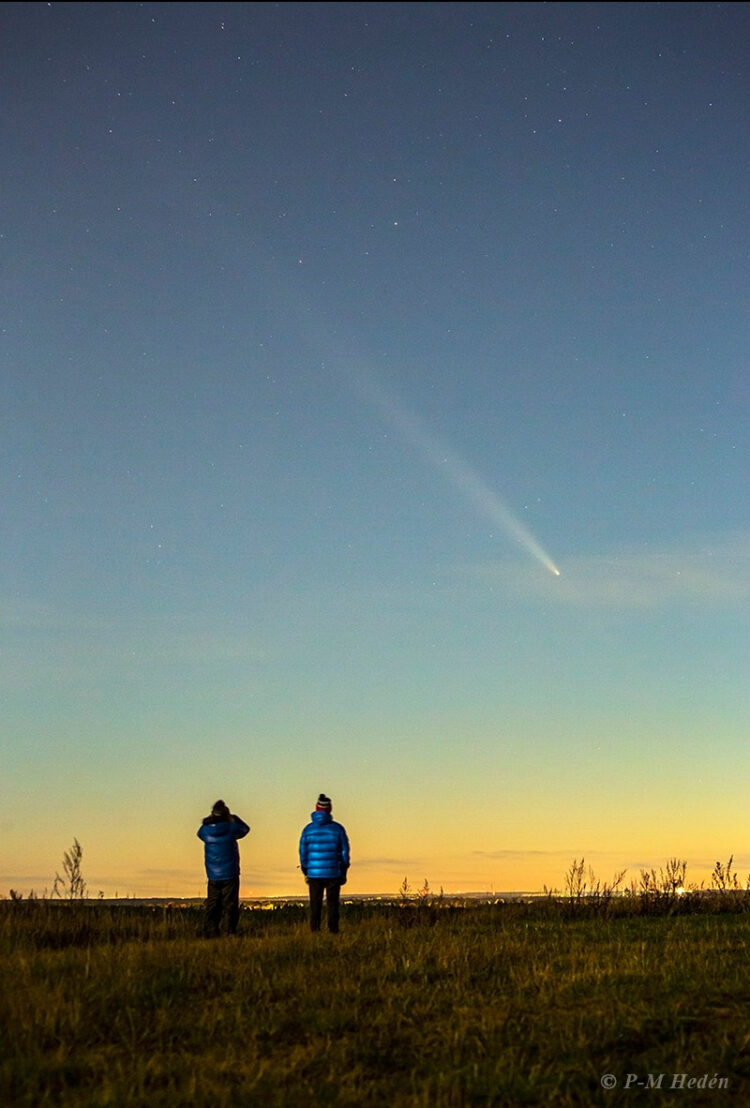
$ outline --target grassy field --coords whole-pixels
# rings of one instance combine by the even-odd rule
[[[491,1105],[750,1104],[750,914],[746,895],[683,901],[602,903],[568,899],[461,907],[438,901],[344,906],[341,935],[309,934],[302,907],[244,911],[237,938],[199,939],[200,909],[114,907],[41,901],[0,901],[1,1009],[0,1102],[4,1107],[189,1106],[307,1106],[319,1101],[339,1105],[440,1106]]]

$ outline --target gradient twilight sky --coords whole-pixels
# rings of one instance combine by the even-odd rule
[[[352,892],[396,892],[403,879],[452,891],[560,888],[571,860],[584,856],[601,878],[683,857],[695,881],[733,854],[743,881],[750,867],[747,783],[750,770],[750,393],[748,317],[749,5],[741,3],[228,3],[0,3],[2,436],[0,892],[48,888],[75,836],[91,894],[200,896],[206,885],[197,826],[219,796],[253,826],[242,846],[243,896],[302,892],[296,844],[319,791],[328,791],[353,843]]]

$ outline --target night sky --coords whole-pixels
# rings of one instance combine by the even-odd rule
[[[602,878],[683,857],[695,881],[732,854],[743,879],[750,867],[746,800],[750,711],[750,375],[748,371],[749,5],[738,3],[227,3],[0,3],[1,508],[0,587],[0,892],[48,888],[75,836],[92,895],[200,895],[205,880],[197,825],[220,796],[253,827],[241,845],[244,896],[301,892],[296,843],[320,790],[328,793],[352,840],[351,892],[395,892],[404,878],[451,891],[559,886],[572,859],[584,856]]]

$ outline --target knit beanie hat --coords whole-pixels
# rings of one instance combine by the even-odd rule
[[[229,814],[229,810],[224,801],[221,799],[215,802],[212,809],[212,816],[222,819],[228,818]]]
[[[332,808],[332,803],[331,799],[321,792],[316,803],[316,811],[323,811],[330,812]]]

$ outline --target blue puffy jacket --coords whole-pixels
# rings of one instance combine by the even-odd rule
[[[350,862],[350,853],[348,837],[343,826],[333,820],[330,812],[316,810],[311,815],[311,823],[305,826],[301,835],[299,847],[300,866],[304,875],[310,878],[323,879],[345,878]]]
[[[208,881],[221,881],[230,880],[240,875],[240,864],[237,840],[247,835],[250,830],[249,826],[235,814],[228,820],[219,820],[214,817],[207,817],[197,832],[197,836],[204,842],[205,864]]]

